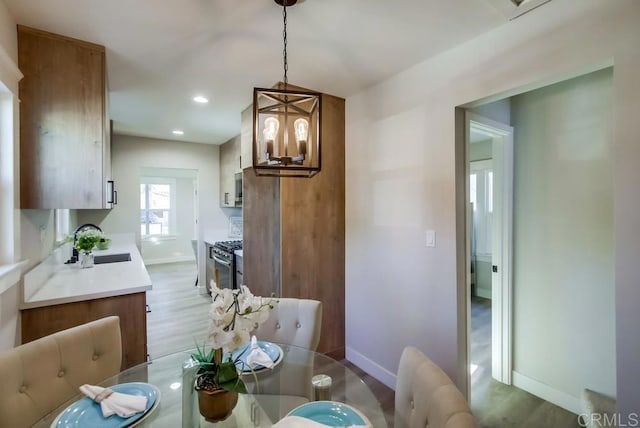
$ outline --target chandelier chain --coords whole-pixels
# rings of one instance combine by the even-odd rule
[[[283,55],[284,81],[285,89],[288,82],[288,78],[287,74],[288,70],[287,47],[287,17],[286,2],[285,0],[283,8],[283,42],[284,46],[283,51]]]

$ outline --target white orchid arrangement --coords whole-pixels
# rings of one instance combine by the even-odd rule
[[[269,318],[269,312],[273,307],[273,300],[253,295],[247,286],[243,285],[240,289],[218,288],[212,285],[212,304],[210,312],[209,341],[213,348],[222,348],[229,353],[250,340],[250,332]]]
[[[231,359],[231,354],[235,349],[249,341],[251,331],[269,318],[269,312],[273,307],[273,300],[255,296],[250,292],[249,288],[243,285],[240,289],[220,289],[212,284],[212,303],[210,311],[210,320],[208,336],[211,349],[207,351],[206,346],[198,347],[196,352],[192,354],[192,358],[200,364],[196,381],[196,389],[202,389],[212,391],[220,388],[231,391],[246,392],[245,385],[238,375],[235,364]],[[223,361],[223,352],[230,356],[227,360]]]

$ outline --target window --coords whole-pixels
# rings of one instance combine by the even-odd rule
[[[493,198],[493,181],[492,160],[484,160],[470,162],[470,201],[473,205],[472,247],[475,254],[487,255],[492,253],[492,236]]]
[[[176,183],[174,179],[161,178],[155,177],[142,177],[140,185],[140,224],[142,237],[159,236],[167,236],[173,234],[175,211],[175,191]]]
[[[474,211],[475,213],[477,202],[477,174],[473,172],[470,176],[470,201],[472,205]]]
[[[491,170],[487,170],[486,173],[486,193],[487,195],[486,200],[487,208],[487,212],[492,213],[493,211],[493,171]]]
[[[0,82],[0,238],[0,265],[6,263],[11,263],[14,259],[15,252],[14,197],[16,187],[14,163],[14,111],[13,107],[14,99],[12,94],[5,85]]]
[[[17,176],[17,143],[16,139],[18,124],[18,83],[23,76],[16,64],[12,61],[11,56],[7,54],[2,45],[0,45],[0,265],[14,264],[20,251],[20,237],[19,223],[15,221],[15,199],[19,191],[19,180]]]
[[[57,209],[54,211],[55,233],[55,242],[60,243],[64,241],[70,233],[70,209]]]

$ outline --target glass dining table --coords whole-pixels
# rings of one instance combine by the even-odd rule
[[[361,378],[343,364],[325,355],[291,345],[277,344],[282,350],[274,368],[243,373],[242,377],[250,393],[240,395],[232,414],[225,420],[213,423],[207,421],[199,414],[197,396],[193,386],[196,369],[190,359],[191,350],[164,356],[128,369],[103,382],[101,386],[111,386],[133,382],[142,382],[153,385],[159,393],[159,402],[132,426],[147,427],[180,427],[184,428],[199,427],[269,427],[283,418],[292,410],[305,403],[320,399],[342,403],[355,410],[369,426],[385,428],[387,424],[379,402]],[[59,407],[36,424],[35,427],[68,426],[62,423],[60,417],[64,410],[84,397],[80,394]]]

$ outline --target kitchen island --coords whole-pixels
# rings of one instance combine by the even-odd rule
[[[131,261],[98,264],[91,268],[82,269],[79,263],[67,264],[63,263],[71,256],[71,247],[68,243],[56,249],[53,254],[25,275],[23,286],[23,300],[20,307],[22,323],[22,344],[55,332],[107,316],[116,315],[120,317],[123,352],[122,367],[124,369],[146,361],[147,352],[146,347],[146,291],[152,288],[151,281],[134,241],[133,234],[109,235],[112,240],[109,250],[94,250],[95,255],[127,253],[131,255]]]

